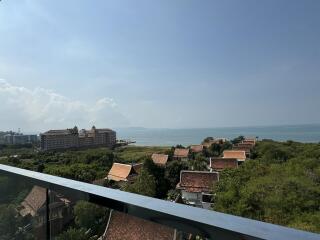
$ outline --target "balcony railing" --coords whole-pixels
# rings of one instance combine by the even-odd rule
[[[297,230],[285,227],[212,211],[175,203],[121,191],[50,175],[17,168],[0,164],[0,180],[6,179],[9,183],[8,189],[2,189],[7,185],[2,185],[0,181],[0,201],[14,201],[16,205],[15,209],[21,216],[29,214],[33,218],[37,215],[41,215],[40,212],[45,213],[36,221],[30,219],[30,224],[22,224],[16,234],[29,231],[28,229],[43,225],[45,230],[36,234],[44,234],[38,239],[54,239],[54,231],[58,232],[64,231],[63,226],[67,221],[60,222],[59,229],[53,224],[54,220],[60,216],[65,215],[68,210],[58,211],[60,204],[54,204],[53,198],[60,197],[59,203],[71,204],[74,201],[83,200],[140,218],[175,229],[184,233],[201,236],[201,238],[230,240],[259,239],[273,240],[277,239],[282,240],[286,239],[291,240],[320,240],[320,235],[313,233]],[[29,194],[33,186],[37,186],[46,191],[43,191],[45,201],[43,207],[38,207],[44,202]],[[23,183],[26,190],[23,196],[23,191],[18,190],[17,197],[20,202],[12,197],[13,186],[20,187]],[[27,202],[34,199],[35,204]],[[5,231],[7,229],[0,229],[0,233]],[[71,198],[71,201],[64,201]],[[39,195],[41,191],[37,190]],[[3,184],[7,183],[2,181]]]

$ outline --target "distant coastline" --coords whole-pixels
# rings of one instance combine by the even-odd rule
[[[117,137],[120,139],[128,139],[136,141],[135,145],[146,146],[170,146],[178,144],[187,145],[199,143],[206,137],[210,136],[215,137],[221,137],[231,139],[240,135],[260,137],[258,139],[272,139],[278,141],[285,141],[290,140],[302,142],[320,142],[320,124],[305,124],[301,125],[290,125],[268,126],[237,127],[202,128],[183,128],[179,129],[159,128],[145,128],[141,127],[123,128],[114,128],[117,132]]]

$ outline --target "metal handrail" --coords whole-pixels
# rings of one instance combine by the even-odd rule
[[[64,178],[36,172],[0,164],[0,174],[22,179],[36,185],[55,191],[63,193],[71,194],[79,199],[85,200],[94,203],[154,222],[158,223],[189,233],[198,234],[211,239],[236,240],[263,240],[286,240],[320,240],[320,234],[313,233],[294,229],[249,219],[194,207],[157,199],[127,192],[72,180]]]

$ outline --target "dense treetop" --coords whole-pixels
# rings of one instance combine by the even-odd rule
[[[247,161],[237,169],[223,171],[220,177],[220,181],[213,191],[216,194],[214,200],[213,209],[219,211],[272,223],[294,227],[309,231],[320,232],[320,144],[304,144],[290,141],[282,143],[276,142],[270,140],[266,140],[258,143],[255,149],[255,159]]]

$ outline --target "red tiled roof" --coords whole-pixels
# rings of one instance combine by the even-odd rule
[[[159,154],[155,153],[151,155],[153,156],[151,157],[154,163],[158,165],[166,165],[166,164],[168,160],[168,155],[164,154]]]
[[[212,185],[218,181],[219,179],[219,173],[215,172],[199,171],[181,171],[180,176],[180,181],[177,186],[177,189],[181,189],[186,191],[189,192],[209,192]]]
[[[249,154],[251,151],[251,147],[247,147],[235,145],[235,146],[232,147],[233,150],[244,151],[247,153],[245,154]]]
[[[46,189],[38,186],[34,186],[30,192],[21,204],[23,207],[23,208],[20,212],[21,215],[24,216],[28,215],[29,213],[31,216],[35,216],[38,210],[45,204],[46,200]]]
[[[203,145],[192,145],[190,146],[191,152],[196,153],[202,152],[203,148]]]
[[[122,213],[116,211],[112,211],[110,219],[108,223],[106,231],[102,239],[105,240],[124,240],[122,239],[129,240],[174,240],[174,229],[167,227],[163,225],[159,224]]]
[[[125,164],[117,163],[113,163],[112,167],[109,172],[107,178],[108,180],[119,181],[127,181],[128,176],[132,173],[133,167],[131,164]]]
[[[223,158],[219,157],[221,158],[211,158],[210,161],[210,168],[214,169],[215,170],[221,170],[229,168],[236,168],[238,167],[238,163],[237,159],[233,158]]]
[[[235,150],[225,150],[223,153],[223,158],[235,158],[239,160],[244,160],[246,159],[246,155],[245,151]]]
[[[174,157],[188,157],[189,153],[189,149],[177,148],[176,148],[174,152]]]
[[[234,146],[249,148],[253,148],[254,146],[254,144],[252,143],[245,143],[241,142],[243,143],[239,143]]]
[[[256,143],[256,138],[245,138],[242,142],[242,143],[251,144],[255,145]]]

